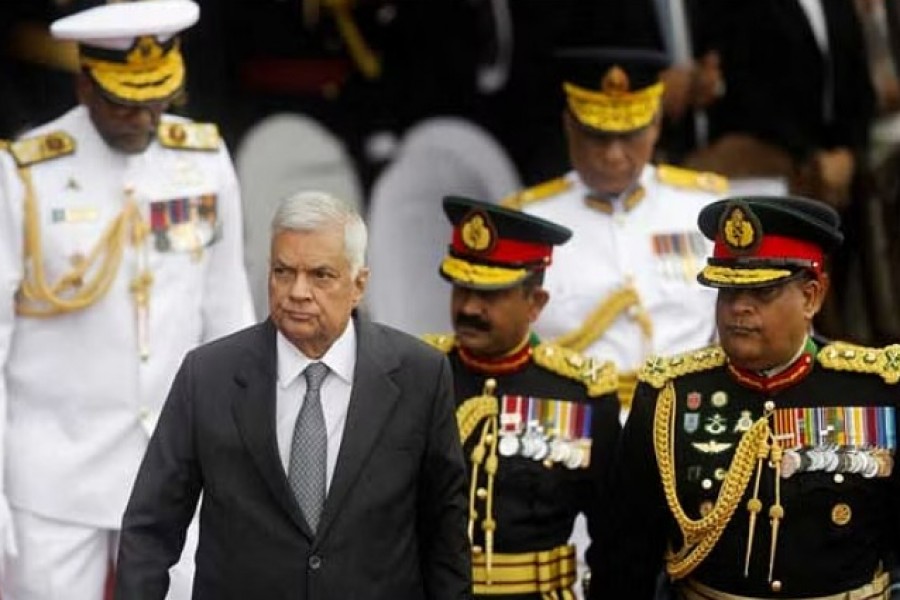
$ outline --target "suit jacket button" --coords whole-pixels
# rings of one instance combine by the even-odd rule
[[[308,565],[311,570],[317,570],[321,567],[322,561],[320,557],[316,555],[308,557]]]

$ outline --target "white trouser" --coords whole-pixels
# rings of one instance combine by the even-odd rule
[[[104,600],[105,587],[116,557],[118,542],[118,531],[90,527],[41,517],[25,511],[12,509],[12,520],[15,530],[18,553],[17,557],[7,557],[0,587],[0,599],[5,600]],[[189,529],[182,558],[170,571],[171,583],[167,600],[190,600],[193,575],[193,560],[197,539],[197,520],[195,517]]]

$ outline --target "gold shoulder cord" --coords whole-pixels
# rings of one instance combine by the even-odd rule
[[[497,525],[493,515],[494,483],[499,464],[498,453],[498,416],[499,412],[498,401],[495,395],[496,381],[491,378],[485,382],[483,394],[469,399],[460,408],[464,408],[470,404],[483,407],[489,405],[494,408],[489,411],[481,410],[469,411],[469,416],[463,424],[458,410],[457,416],[464,442],[476,427],[471,416],[478,414],[481,418],[486,417],[480,431],[479,439],[472,451],[470,458],[472,465],[470,484],[468,532],[470,543],[474,545],[474,526],[478,519],[477,500],[484,500],[485,512],[482,522],[485,544],[485,561],[486,583],[491,583],[494,535]],[[486,488],[479,488],[478,481],[482,464],[486,475]]]
[[[86,258],[52,284],[48,283],[44,267],[40,222],[30,167],[24,166],[17,169],[25,189],[24,208],[25,245],[24,252],[25,273],[16,300],[16,313],[24,316],[45,318],[77,311],[91,306],[107,293],[119,270],[127,237],[134,247],[140,249],[137,274],[130,283],[129,290],[135,301],[137,334],[140,355],[143,361],[149,357],[149,303],[153,277],[150,271],[145,241],[150,230],[142,216],[132,190],[126,190],[126,200],[120,213],[108,226]],[[85,274],[96,266],[92,277],[86,279]]]
[[[764,457],[768,457],[772,435],[769,425],[769,412],[754,423],[748,432],[744,434],[737,447],[713,508],[706,516],[694,521],[688,517],[678,499],[676,487],[675,448],[675,391],[673,383],[669,380],[659,394],[654,419],[654,447],[667,504],[679,527],[683,538],[683,547],[676,551],[670,550],[666,558],[668,574],[674,579],[681,579],[689,575],[709,554],[718,542],[726,526],[731,519],[746,490],[754,470],[754,461],[759,461],[756,490],[748,505],[751,516],[751,526],[747,554],[749,558],[753,536],[754,509],[761,504],[758,499],[758,481]],[[775,547],[777,540],[778,521],[784,513],[777,496],[776,503],[771,510],[773,537],[770,558],[770,579]]]
[[[603,335],[621,313],[631,308],[636,307],[635,319],[640,327],[645,341],[649,347],[653,332],[653,325],[649,314],[643,306],[637,291],[633,284],[629,282],[619,289],[601,301],[593,311],[587,317],[579,328],[556,338],[553,342],[559,345],[583,352],[593,343]]]

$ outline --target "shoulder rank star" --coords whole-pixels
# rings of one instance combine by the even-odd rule
[[[714,440],[710,440],[709,442],[692,442],[692,446],[696,449],[705,454],[718,454],[728,449],[733,445],[732,443],[718,442]]]

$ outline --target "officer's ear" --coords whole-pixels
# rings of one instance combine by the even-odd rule
[[[803,308],[804,316],[808,321],[812,321],[813,317],[819,312],[821,308],[830,285],[830,278],[828,274],[823,272],[822,274],[804,279],[801,283],[801,290],[803,294]]]
[[[548,291],[542,287],[536,286],[530,292],[530,296],[529,300],[530,304],[529,313],[529,319],[531,323],[534,323],[537,319],[549,300],[550,295]]]
[[[80,104],[85,105],[89,105],[94,97],[95,91],[93,82],[85,71],[81,69],[76,76],[75,86],[76,88],[76,96]]]

